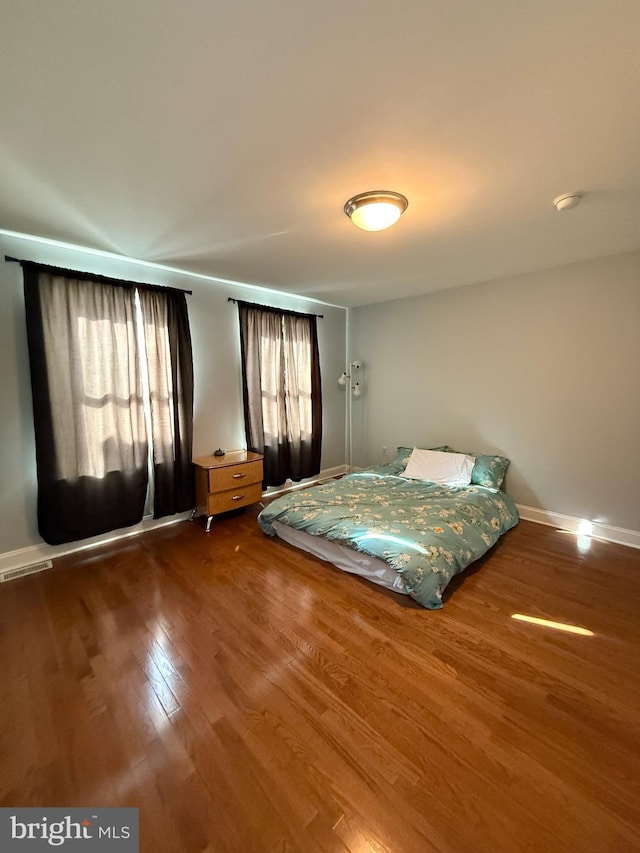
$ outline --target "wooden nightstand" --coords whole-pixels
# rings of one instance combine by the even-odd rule
[[[231,451],[222,456],[206,456],[194,458],[196,493],[196,508],[192,515],[192,519],[198,509],[207,515],[206,532],[210,532],[213,516],[225,512],[259,502],[262,496],[263,464],[263,455],[250,451]]]

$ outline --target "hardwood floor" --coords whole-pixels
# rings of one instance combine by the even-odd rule
[[[186,522],[58,560],[52,571],[8,583],[0,589],[0,747],[0,806],[138,806],[142,852],[174,851],[407,853],[431,851],[640,851],[640,552],[522,522],[456,584],[441,611],[430,611],[337,570],[261,533],[252,511],[215,523],[208,537],[200,525]],[[587,628],[593,635],[577,635],[512,619],[516,613]]]

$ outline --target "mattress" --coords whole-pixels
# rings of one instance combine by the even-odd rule
[[[408,591],[400,575],[393,569],[381,560],[375,557],[356,551],[332,541],[320,538],[288,526],[277,521],[273,521],[273,526],[278,537],[292,545],[332,564],[343,571],[360,576],[371,582],[398,593],[408,595]]]

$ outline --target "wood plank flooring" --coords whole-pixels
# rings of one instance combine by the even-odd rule
[[[262,534],[252,511],[216,522],[207,537],[200,523],[183,523],[57,560],[52,571],[10,582],[0,589],[0,806],[138,806],[142,852],[259,853],[266,851],[406,853],[437,851],[568,851],[640,851],[640,552],[522,521],[456,583],[441,611],[426,611],[407,599],[382,590]],[[593,636],[576,635],[512,619],[516,613],[587,628]]]

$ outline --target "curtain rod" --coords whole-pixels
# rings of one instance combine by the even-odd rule
[[[266,306],[255,303],[246,302],[232,297],[228,297],[228,301],[236,304],[240,303],[254,307],[290,314],[296,314],[300,316],[313,316],[322,319],[324,318],[324,314],[318,314],[306,312],[297,312],[286,309],[277,308],[272,306]]]
[[[105,280],[110,278],[116,282],[121,281],[112,277],[103,276],[99,274],[85,273],[79,271],[67,270],[57,267],[32,261],[16,258],[5,254],[4,258],[5,262],[12,262],[21,264],[26,263],[33,264],[37,266],[46,267],[50,269],[58,269],[62,272],[75,273],[82,276],[95,276],[96,280]],[[144,288],[163,290],[170,290],[184,293],[188,295],[192,295],[193,291],[164,285],[157,285],[141,282],[134,282],[127,280],[125,283]]]

